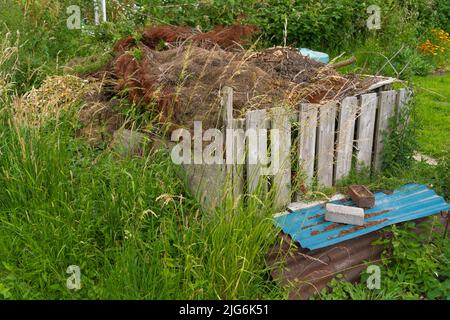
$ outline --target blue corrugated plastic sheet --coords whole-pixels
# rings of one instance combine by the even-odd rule
[[[289,234],[293,240],[298,241],[303,248],[307,248],[312,250],[322,248],[378,230],[389,225],[424,217],[450,210],[450,204],[446,203],[444,199],[426,186],[417,184],[410,184],[402,186],[391,194],[386,194],[382,192],[375,193],[375,207],[371,209],[365,210],[365,222],[364,226],[357,226],[331,223],[324,220],[325,208],[325,204],[318,205],[276,217],[275,220],[276,225],[282,229],[285,234]],[[334,203],[355,206],[351,200],[345,199],[331,202]]]

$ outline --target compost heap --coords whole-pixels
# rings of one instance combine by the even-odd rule
[[[196,29],[186,27],[166,26],[148,27],[142,31],[140,42],[131,37],[118,41],[114,47],[113,76],[116,81],[115,90],[126,94],[131,101],[157,113],[159,122],[170,124],[172,129],[179,126],[193,128],[193,121],[202,121],[204,128],[219,127],[221,123],[220,90],[226,85],[234,89],[233,111],[235,117],[241,117],[246,110],[257,109],[265,109],[277,106],[292,107],[301,102],[322,103],[331,100],[339,100],[344,97],[362,92],[374,83],[374,79],[364,79],[355,75],[341,75],[333,68],[300,55],[296,49],[285,47],[277,47],[255,52],[243,49],[258,30],[255,26],[238,24],[230,27],[217,27],[209,32],[203,33]]]

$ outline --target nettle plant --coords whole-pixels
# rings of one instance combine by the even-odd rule
[[[385,231],[385,236],[373,243],[385,246],[381,259],[378,263],[380,267],[380,287],[375,289],[368,288],[367,279],[371,275],[364,271],[361,275],[361,281],[355,284],[345,281],[341,274],[331,281],[329,286],[331,290],[323,290],[318,298],[325,299],[351,299],[355,300],[364,299],[450,299],[450,271],[448,267],[450,254],[450,239],[444,236],[444,227],[439,221],[439,217],[434,217],[419,224],[412,222],[392,226]]]
[[[450,239],[446,237],[444,227],[439,221],[438,216],[417,225],[413,221],[400,226],[392,226],[389,232],[393,237],[390,239],[385,239],[379,242],[388,246],[382,256],[383,265],[386,266],[384,273],[384,277],[400,288],[405,297],[435,299],[450,299],[450,269],[448,269],[450,253]]]
[[[413,117],[415,117],[415,109],[416,103],[414,99],[411,99],[408,105],[404,106],[400,112],[400,114],[391,118],[389,124],[390,129],[385,136],[386,141],[383,156],[383,169],[387,171],[395,171],[401,168],[410,167],[414,161],[413,156],[415,149],[416,151],[418,146],[417,139],[417,132],[419,125],[418,121],[413,121]]]

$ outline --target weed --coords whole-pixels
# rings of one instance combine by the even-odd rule
[[[415,116],[415,112],[416,104],[412,98],[407,105],[405,105],[399,110],[389,120],[389,132],[383,137],[384,141],[383,158],[383,169],[386,171],[398,171],[399,167],[405,168],[409,168],[412,164],[414,160],[413,156],[418,147],[417,138],[417,134],[418,120],[414,121],[410,120]]]
[[[386,249],[383,253],[380,267],[381,271],[381,289],[367,289],[366,282],[368,275],[363,271],[361,281],[354,285],[342,279],[342,277],[334,279],[330,284],[331,292],[324,289],[319,298],[326,299],[443,299],[448,300],[450,296],[450,273],[448,269],[450,244],[450,238],[443,238],[443,227],[438,218],[433,218],[417,225],[411,221],[400,226],[393,225],[388,232],[390,236],[376,241],[376,243],[385,245]],[[417,233],[418,228],[423,231]]]
[[[132,53],[133,58],[137,61],[141,61],[143,57],[143,54],[141,49],[139,48],[133,48]]]

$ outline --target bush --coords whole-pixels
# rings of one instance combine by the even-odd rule
[[[218,24],[227,25],[234,23],[237,19],[258,25],[261,29],[260,46],[270,46],[286,44],[297,47],[307,47],[337,55],[343,51],[354,52],[358,58],[358,68],[362,67],[372,73],[379,71],[383,74],[408,78],[413,75],[422,75],[428,73],[434,63],[419,55],[416,49],[421,38],[429,34],[432,27],[438,26],[448,28],[450,21],[448,6],[441,1],[433,0],[396,0],[388,1],[376,0],[372,3],[381,7],[382,30],[368,30],[365,24],[369,15],[366,11],[368,3],[345,0],[302,1],[278,0],[255,1],[247,0],[198,2],[191,0],[180,0],[156,1],[142,1],[141,11],[149,15],[151,23],[164,23],[200,26],[203,30],[207,30]],[[370,55],[366,52],[359,56],[359,52],[365,49],[375,49]],[[395,70],[385,62],[392,57]]]
[[[77,30],[69,30],[66,25],[67,14],[65,9],[69,5],[74,4],[73,1],[36,1],[24,3],[8,0],[0,0],[0,36],[10,32],[13,36],[12,42],[19,41],[19,62],[17,71],[12,76],[12,80],[16,85],[16,90],[23,94],[33,86],[38,86],[47,75],[60,72],[59,67],[74,57],[86,56],[102,50],[101,45],[94,40],[90,35]]]
[[[403,45],[404,51],[394,57],[395,68],[401,70],[407,66],[402,77],[408,77],[413,74],[425,74],[435,62],[429,61],[430,66],[415,52],[420,40],[425,40],[433,26],[448,30],[450,23],[449,4],[444,1],[430,0],[396,0],[388,1],[374,0],[382,9],[382,29],[377,31],[369,31],[366,26],[368,15],[366,11],[367,3],[348,0],[297,1],[287,0],[267,0],[263,1],[249,0],[220,0],[199,2],[192,0],[140,0],[108,3],[109,7],[108,16],[110,22],[99,27],[93,27],[93,8],[91,0],[31,1],[26,3],[9,0],[0,0],[0,33],[20,31],[21,44],[19,72],[15,73],[14,78],[20,92],[24,92],[33,85],[38,85],[47,74],[58,72],[58,66],[77,56],[97,54],[112,45],[118,39],[133,32],[145,24],[156,24],[167,23],[179,25],[199,26],[203,30],[208,30],[217,25],[230,25],[238,20],[244,23],[253,23],[259,26],[261,30],[259,45],[267,47],[286,43],[296,47],[308,47],[337,55],[344,51],[358,55],[358,68],[364,67],[369,72],[377,72]],[[85,31],[67,29],[66,24],[67,14],[65,10],[67,5],[80,5]],[[396,71],[386,67],[380,72],[390,75],[396,75]],[[376,49],[374,54],[360,53],[366,49]]]

